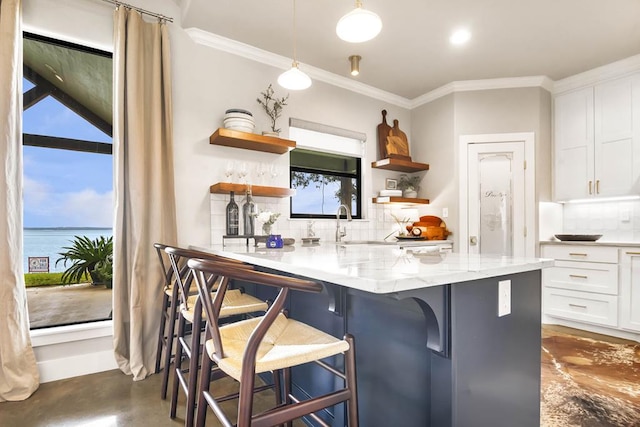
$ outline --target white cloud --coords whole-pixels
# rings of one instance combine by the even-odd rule
[[[70,226],[83,227],[113,227],[113,191],[100,193],[92,189],[85,189],[73,192],[54,192],[48,183],[34,180],[24,176],[24,202],[25,218],[32,222],[37,222],[37,226],[52,227]],[[34,226],[35,224],[24,223],[28,226]]]

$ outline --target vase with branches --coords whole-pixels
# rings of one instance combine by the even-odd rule
[[[275,96],[275,93],[271,83],[265,91],[261,92],[261,98],[256,99],[258,103],[262,106],[271,121],[271,131],[277,134],[280,134],[281,129],[277,128],[277,120],[282,114],[283,107],[287,105],[287,101],[289,97],[289,93],[284,97],[279,98]]]

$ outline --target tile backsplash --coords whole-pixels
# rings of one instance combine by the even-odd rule
[[[582,203],[568,203],[563,205],[563,232],[567,234],[603,234],[601,241],[609,241],[622,242],[631,241],[636,242],[640,241],[640,200],[627,201]]]
[[[343,240],[381,240],[398,230],[399,227],[392,214],[399,218],[409,218],[413,221],[417,221],[420,214],[417,209],[402,209],[390,204],[375,204],[370,202],[363,204],[366,218],[357,220],[351,222],[341,219],[341,228],[346,226],[347,235]],[[291,237],[299,241],[303,237],[307,237],[307,225],[310,220],[302,219],[289,219],[289,198],[253,197],[259,212],[263,211],[280,212],[281,216],[274,225],[273,234],[280,234],[284,237]],[[226,205],[229,201],[229,196],[222,194],[210,194],[211,222],[211,244],[221,244],[226,227],[225,218]],[[336,221],[333,217],[332,219],[313,219],[313,229],[317,237],[324,241],[335,241]],[[245,197],[236,195],[235,199],[241,210]],[[256,220],[256,230],[261,230],[261,224]],[[237,244],[244,244],[244,240],[239,240]],[[229,240],[225,244],[233,244]],[[240,234],[243,231],[241,225]]]

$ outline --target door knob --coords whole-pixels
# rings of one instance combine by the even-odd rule
[[[477,237],[475,236],[471,236],[469,241],[472,246],[477,244]]]

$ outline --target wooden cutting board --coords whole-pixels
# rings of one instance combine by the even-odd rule
[[[406,160],[411,160],[408,141],[407,135],[399,127],[399,121],[396,119],[393,121],[394,125],[389,132],[387,139],[387,150],[389,157],[402,158]]]
[[[393,127],[389,126],[386,120],[387,111],[382,109],[382,122],[377,127],[377,134],[379,150],[379,159],[383,159],[388,158],[388,154],[386,146],[388,136]]]

